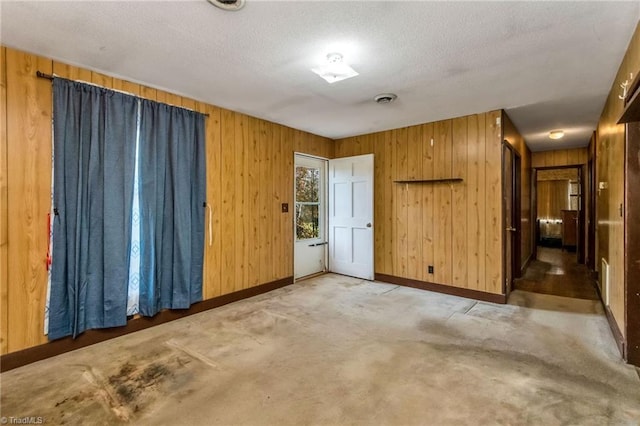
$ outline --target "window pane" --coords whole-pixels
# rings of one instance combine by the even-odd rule
[[[296,206],[296,237],[298,240],[305,239],[319,238],[319,215],[318,217],[319,209],[319,205],[304,205],[297,203]]]
[[[298,166],[296,168],[296,201],[301,202],[319,202],[319,191],[320,169]]]

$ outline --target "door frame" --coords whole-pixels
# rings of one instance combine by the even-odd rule
[[[320,274],[326,273],[329,269],[328,236],[329,236],[328,221],[328,215],[329,211],[328,206],[328,167],[329,159],[324,157],[314,155],[301,152],[294,151],[293,156],[293,167],[291,171],[293,176],[292,189],[292,194],[293,206],[290,207],[294,214],[291,215],[292,237],[293,235],[292,248],[293,254],[292,258],[293,260],[292,264],[293,278],[293,282]],[[296,278],[296,250],[295,246],[297,241],[296,234],[296,221],[295,214],[296,192],[296,183],[295,179],[296,171],[296,157],[300,156],[312,159],[324,161],[323,181],[324,203],[323,207],[324,223],[324,240],[328,243],[324,245],[324,257],[325,263],[324,271],[302,277]]]
[[[521,168],[521,156],[516,149],[505,139],[502,144],[502,198],[502,240],[503,278],[502,287],[503,293],[508,297],[513,287],[513,280],[521,276],[521,264],[520,260],[521,254]],[[507,183],[505,179],[505,149],[510,150],[512,157],[512,169],[511,171],[513,178],[510,183],[512,194],[512,223],[517,231],[510,233],[507,229],[506,205],[504,199],[504,193]],[[511,260],[507,259],[507,238],[512,238]],[[507,269],[509,260],[511,264],[512,271],[511,282],[508,282]]]
[[[331,194],[334,189],[331,185],[333,169],[332,168],[332,162],[337,162],[350,159],[368,157],[371,163],[370,190],[369,223],[366,224],[366,228],[369,229],[370,236],[370,270],[366,273],[367,277],[362,276],[357,274],[353,275],[343,271],[339,271],[334,273],[343,274],[373,281],[375,280],[375,218],[375,153],[369,153],[357,155],[335,158],[328,160],[328,174],[327,181],[329,188],[327,206],[329,213],[327,218],[328,224],[328,247],[329,251],[328,256],[328,263],[329,261],[328,271],[334,272],[334,267],[332,263],[332,251],[334,242],[331,238],[332,232],[331,226],[332,220],[332,202],[333,198]]]
[[[577,241],[576,250],[576,262],[579,264],[584,263],[585,257],[585,239],[586,232],[585,225],[586,221],[585,202],[585,181],[584,164],[574,164],[572,165],[552,166],[536,167],[532,168],[534,180],[532,182],[532,199],[535,201],[532,207],[535,231],[534,233],[536,237],[534,244],[535,247],[533,259],[537,259],[538,228],[537,195],[537,172],[540,170],[567,169],[577,169],[578,173],[578,181],[580,185],[580,194],[578,202],[579,203]],[[579,256],[582,252],[582,257]]]
[[[589,206],[589,213],[587,221],[587,235],[588,233],[587,242],[587,265],[592,271],[596,271],[596,215],[597,195],[595,167],[596,163],[594,158],[589,158],[587,166],[587,170],[589,186],[589,192],[588,190],[589,197],[587,201]]]
[[[640,221],[636,220],[640,212],[640,193],[637,189],[640,182],[640,165],[638,160],[640,156],[640,122],[626,123],[625,134],[626,141],[625,148],[625,173],[624,192],[623,221],[625,229],[624,256],[624,286],[625,298],[624,307],[625,315],[626,341],[622,351],[624,359],[635,366],[640,366],[640,328],[636,325],[640,323],[640,281],[637,277],[640,273],[640,263],[636,260],[640,259]]]

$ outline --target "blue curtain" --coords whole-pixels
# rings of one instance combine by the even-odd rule
[[[52,251],[51,290],[49,312],[49,339],[55,339],[69,335],[76,336],[87,329],[126,325],[127,289],[135,152],[137,99],[132,96],[55,77],[53,84],[54,116],[54,182],[53,199],[54,207]]]
[[[141,315],[150,316],[165,308],[180,309],[188,308],[192,303],[202,300],[202,277],[204,242],[205,158],[204,116],[198,113],[142,99],[140,107],[139,166],[141,231],[140,252],[140,277],[139,308]]]

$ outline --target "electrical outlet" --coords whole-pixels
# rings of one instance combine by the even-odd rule
[[[290,210],[289,209],[288,203],[282,203],[281,205],[281,209],[282,213],[286,213]]]
[[[433,265],[428,265],[428,273],[430,274],[434,274],[434,269]]]

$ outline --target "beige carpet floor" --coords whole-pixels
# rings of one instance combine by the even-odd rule
[[[634,367],[622,363],[599,302],[515,291],[507,305],[497,305],[392,285],[327,274],[249,299],[3,373],[1,377],[1,417],[41,416],[48,424],[230,425],[414,425],[635,425],[640,423],[640,380]]]

